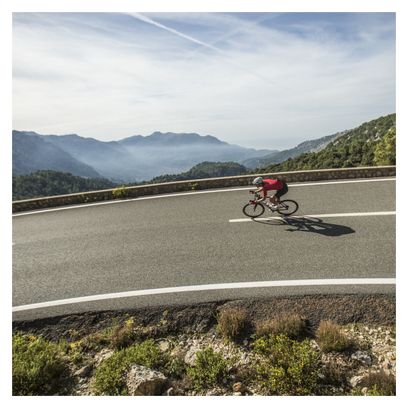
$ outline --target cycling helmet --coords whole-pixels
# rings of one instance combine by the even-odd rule
[[[261,177],[257,177],[253,180],[252,184],[257,185],[261,185],[263,182],[263,178]]]

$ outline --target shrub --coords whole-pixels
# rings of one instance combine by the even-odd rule
[[[177,378],[182,378],[186,372],[186,366],[185,362],[181,358],[176,356],[171,356],[173,357],[169,358],[163,369],[163,373],[170,376]]]
[[[83,338],[81,341],[84,351],[94,350],[98,350],[102,347],[107,346],[111,343],[111,339],[114,328],[108,328],[103,330],[92,333]]]
[[[113,330],[110,339],[110,343],[113,348],[119,349],[124,348],[130,345],[134,341],[136,337],[135,331],[135,327],[134,318],[129,318],[131,319],[126,320],[123,326],[116,326]]]
[[[52,343],[40,337],[18,333],[13,336],[12,358],[13,364],[12,370],[13,388],[13,395],[50,395],[56,393],[61,387],[64,372],[67,368],[62,351],[58,344]]]
[[[210,347],[197,352],[195,366],[187,368],[187,376],[191,379],[193,386],[196,390],[201,390],[215,385],[223,381],[227,378],[228,370],[228,362],[221,354],[216,352]]]
[[[339,352],[344,351],[349,349],[353,347],[353,342],[342,332],[340,326],[330,321],[321,321],[321,322],[316,332],[316,340],[319,346],[323,352],[337,351]]]
[[[335,361],[329,361],[331,360],[325,362],[322,368],[323,373],[324,377],[325,383],[333,386],[342,387],[347,387],[347,375],[350,372],[344,366]]]
[[[311,346],[310,341],[306,340],[299,342],[291,339],[285,335],[272,335],[261,337],[254,342],[254,351],[264,357],[256,366],[257,378],[261,384],[270,395],[311,395],[316,391],[320,372],[320,360],[319,355]]]
[[[158,369],[165,367],[169,360],[168,353],[162,353],[158,347],[151,339],[144,342],[115,352],[111,357],[104,361],[97,367],[93,380],[93,389],[97,395],[127,395],[126,386],[124,380],[124,374],[132,364],[142,365],[149,368]]]
[[[126,186],[121,186],[119,187],[118,187],[112,191],[112,195],[114,199],[118,199],[127,197],[128,196],[128,192],[125,187]]]
[[[396,165],[396,129],[395,127],[388,130],[384,137],[377,143],[374,153],[374,160],[373,158],[374,165],[380,166],[385,165]]]
[[[76,341],[70,342],[61,341],[60,343],[62,347],[64,347],[65,351],[73,363],[78,364],[82,361],[85,354],[90,351],[96,351],[104,347],[112,344],[111,340],[115,329],[113,328],[108,328],[101,331],[94,332],[89,334],[82,338]]]
[[[225,337],[230,339],[234,339],[242,333],[245,328],[247,324],[247,314],[245,309],[236,307],[234,308],[227,308],[220,311],[217,317],[218,322],[217,329],[220,334]]]
[[[292,339],[300,339],[305,333],[306,329],[306,325],[304,320],[300,316],[293,314],[283,315],[277,317],[273,319],[264,320],[256,323],[255,330],[255,334],[259,337],[267,335],[275,335],[284,334]]]
[[[362,387],[368,387],[367,395],[374,396],[392,396],[396,395],[396,383],[395,376],[391,374],[388,374],[383,370],[376,372],[372,371],[364,378],[360,385]]]

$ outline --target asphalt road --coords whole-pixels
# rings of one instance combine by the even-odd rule
[[[221,192],[215,191],[189,195],[178,194],[52,211],[40,211],[29,214],[17,214],[13,216],[13,307],[87,296],[148,289],[245,282],[319,279],[395,278],[395,212],[395,193],[395,179],[372,180],[322,183],[292,183],[286,196],[299,202],[298,218],[283,219],[264,219],[246,222],[242,208],[249,198],[248,189],[233,189]],[[186,303],[229,298],[307,293],[390,293],[395,291],[395,285],[331,285],[329,280],[328,285],[211,290],[141,296],[93,301],[13,312],[13,319],[24,319],[91,310],[101,310],[162,304]],[[274,216],[266,212],[263,217]]]

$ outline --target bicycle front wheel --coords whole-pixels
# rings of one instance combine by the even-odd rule
[[[258,217],[264,213],[265,209],[265,207],[260,203],[247,203],[243,208],[243,213],[247,216],[253,218],[254,218]]]
[[[289,215],[294,214],[298,209],[298,204],[296,201],[292,200],[282,200],[278,206],[277,210],[279,214],[288,216]]]

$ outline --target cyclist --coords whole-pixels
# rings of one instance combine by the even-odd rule
[[[264,197],[258,201],[264,201],[268,197],[270,201],[272,209],[277,209],[277,207],[280,202],[280,197],[288,192],[288,188],[287,183],[283,180],[278,178],[276,179],[270,179],[266,178],[264,179],[261,177],[256,177],[252,183],[258,187],[256,191],[251,190],[250,193],[257,193],[262,192]],[[267,191],[276,190],[276,192],[273,196],[267,197]]]

